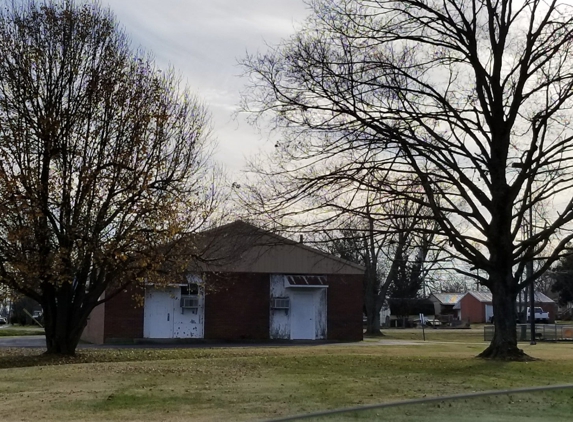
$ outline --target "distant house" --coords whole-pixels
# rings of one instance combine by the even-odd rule
[[[490,292],[476,291],[470,291],[463,295],[459,300],[454,307],[459,313],[461,320],[470,322],[471,323],[482,323],[489,322],[493,314],[492,296]]]
[[[107,343],[132,341],[190,339],[233,340],[332,340],[353,341],[362,340],[363,280],[364,268],[297,242],[292,241],[244,222],[238,221],[202,234],[201,242],[210,244],[200,263],[189,267],[186,277],[173,276],[173,282],[166,286],[133,287],[93,310],[82,338],[93,343]],[[144,298],[143,306],[138,306],[136,295]]]
[[[432,293],[428,298],[434,305],[434,309],[435,315],[451,315],[453,319],[460,319],[459,310],[455,308],[456,303],[463,297],[464,293]]]
[[[468,321],[471,323],[481,323],[490,322],[494,315],[492,301],[492,296],[491,292],[484,292],[470,291],[461,297],[454,307],[460,312],[460,318],[464,321]],[[555,320],[557,309],[557,304],[551,299],[542,293],[535,291],[535,305],[543,308],[545,312],[548,312],[551,321]],[[529,306],[529,303],[523,303],[522,306]]]

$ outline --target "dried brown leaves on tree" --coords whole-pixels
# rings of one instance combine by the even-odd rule
[[[73,354],[89,313],[104,297],[109,298],[130,283],[158,275],[171,253],[163,245],[175,245],[180,237],[203,226],[212,214],[218,200],[213,170],[208,163],[208,115],[204,106],[180,84],[174,73],[159,70],[149,55],[132,49],[130,42],[110,12],[96,3],[47,1],[15,2],[0,12],[0,218],[0,281],[40,303],[44,309],[48,352]]]

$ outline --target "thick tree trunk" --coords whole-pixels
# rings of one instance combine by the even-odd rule
[[[46,345],[47,349],[46,354],[65,355],[74,356],[81,335],[80,331],[80,336],[74,335],[67,335],[61,336],[53,335],[49,335],[46,329]]]
[[[366,286],[364,299],[367,321],[366,334],[376,336],[382,336],[381,330],[380,311],[384,303],[388,288],[388,282],[378,288],[379,287],[374,283],[378,280],[371,280],[369,284]]]
[[[47,350],[45,354],[74,355],[82,333],[87,323],[87,314],[79,311],[62,300],[51,303],[43,303],[46,343]]]
[[[377,293],[373,287],[369,282],[365,287],[365,295],[364,300],[367,323],[366,328],[366,334],[371,335],[380,335],[380,323],[379,312],[376,312],[377,304]]]
[[[492,283],[492,293],[495,333],[489,347],[478,356],[484,358],[502,360],[530,360],[529,356],[524,353],[517,345],[516,321],[517,317],[516,308],[516,298],[517,294],[507,287],[506,281],[500,281]]]

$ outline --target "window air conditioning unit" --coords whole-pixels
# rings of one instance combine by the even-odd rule
[[[199,305],[199,301],[197,297],[186,297],[184,295],[181,299],[180,306],[183,308],[198,308]]]
[[[290,307],[290,299],[287,297],[274,297],[276,298],[272,298],[271,304],[271,308],[274,309],[281,309],[288,310]]]

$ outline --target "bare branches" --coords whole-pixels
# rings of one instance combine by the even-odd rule
[[[512,300],[523,285],[518,281],[526,262],[534,258],[545,263],[524,282],[529,284],[563,254],[571,232],[573,181],[570,175],[573,162],[573,136],[570,125],[573,102],[573,7],[565,1],[513,0],[490,1],[440,0],[311,0],[314,15],[301,32],[267,54],[248,57],[243,63],[253,84],[245,95],[245,109],[259,116],[270,115],[284,135],[279,144],[280,156],[291,164],[281,168],[282,173],[300,171],[307,175],[297,180],[306,188],[297,190],[294,182],[275,192],[289,192],[273,206],[304,202],[299,195],[324,193],[325,198],[339,192],[346,201],[362,189],[377,191],[430,208],[434,219],[461,259],[489,275],[473,277],[490,288],[506,323],[496,318],[496,329],[505,334],[495,337],[499,352],[517,355]],[[395,184],[374,183],[391,173],[394,180],[415,178],[423,188],[423,196]],[[541,225],[528,216],[541,207],[549,210]],[[520,229],[527,222],[532,234]],[[331,187],[334,180],[345,189]]]
[[[254,84],[245,97],[246,108],[265,114],[272,111],[276,124],[287,129],[280,144],[282,158],[295,162],[346,162],[319,176],[321,184],[311,177],[314,189],[324,189],[328,182],[341,176],[362,184],[360,172],[413,172],[426,182],[427,206],[432,207],[432,197],[457,198],[454,202],[442,199],[433,208],[436,217],[460,253],[487,269],[488,246],[480,252],[464,240],[467,233],[456,230],[460,221],[468,221],[485,245],[493,241],[501,227],[508,227],[519,248],[518,229],[528,208],[571,190],[571,180],[566,174],[571,165],[571,136],[564,126],[558,133],[558,116],[565,116],[571,102],[573,77],[570,64],[572,31],[570,6],[555,2],[546,4],[531,0],[516,6],[510,0],[493,4],[482,2],[423,2],[414,0],[403,2],[377,1],[311,2],[316,13],[304,31],[266,55],[248,57],[244,63]],[[510,184],[511,161],[521,157],[524,165]],[[511,203],[514,213],[499,208]],[[524,200],[534,188],[536,193],[531,200]],[[397,190],[396,195],[406,198],[409,194]],[[554,229],[540,237],[557,235]],[[560,227],[568,219],[558,217]],[[547,244],[550,254],[555,241]]]

